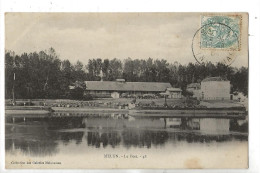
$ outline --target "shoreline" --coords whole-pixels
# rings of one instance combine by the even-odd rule
[[[5,115],[8,116],[45,116],[43,117],[50,116],[54,117],[77,116],[82,116],[99,115],[120,114],[127,115],[135,117],[159,117],[182,118],[227,118],[246,119],[246,111],[242,110],[231,109],[231,108],[225,110],[208,108],[200,109],[167,109],[163,110],[157,109],[150,110],[144,109],[122,109],[93,107],[77,108],[73,107],[69,108],[63,107],[46,107],[44,108],[40,107],[32,109],[31,107],[20,107],[16,110],[14,106],[12,109],[8,108],[5,111]],[[27,109],[30,108],[30,110]]]

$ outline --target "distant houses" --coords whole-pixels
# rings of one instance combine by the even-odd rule
[[[155,95],[175,99],[179,99],[183,97],[181,88],[173,88],[170,83],[152,82],[127,82],[123,79],[118,79],[115,81],[85,81],[86,88],[84,93],[90,95],[95,98],[118,98],[128,96],[139,97],[149,95],[152,99],[151,95]],[[230,93],[231,86],[229,81],[223,78],[219,77],[208,77],[201,81],[201,83],[194,83],[188,84],[186,90],[191,93],[192,93],[192,97],[196,98],[200,100],[230,100],[232,95]],[[70,89],[74,89],[71,85]]]
[[[146,94],[158,94],[162,92],[165,92],[167,88],[171,88],[171,84],[170,83],[150,82],[127,82],[123,79],[118,79],[115,81],[87,81],[85,82],[86,86],[86,94],[89,94],[95,97],[107,98],[111,97],[114,98],[118,98],[122,96],[120,95],[133,95],[138,96]]]

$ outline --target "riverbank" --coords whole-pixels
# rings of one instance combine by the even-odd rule
[[[56,107],[71,108],[102,108],[123,109],[127,109],[127,107],[130,103],[134,103],[136,106],[153,107],[161,107],[165,106],[165,98],[149,99],[142,99],[120,98],[101,98],[97,99],[88,101],[84,101],[64,99],[30,99],[32,100],[24,99],[16,99],[17,106],[40,106],[56,108]],[[219,108],[240,107],[247,107],[248,103],[246,102],[242,102],[227,100],[206,100],[200,101],[193,99],[180,98],[182,99],[166,99],[166,103],[168,107],[177,107],[182,108],[191,107],[214,108]],[[11,100],[6,98],[5,104],[6,106],[11,105]]]
[[[84,116],[87,114],[128,114],[134,116],[163,116],[170,117],[168,116],[177,117],[195,117],[199,116],[206,117],[204,116],[217,117],[215,116],[223,117],[227,116],[232,118],[237,117],[245,117],[245,113],[246,113],[244,105],[241,103],[228,100],[219,100],[203,101],[199,101],[192,99],[167,99],[167,106],[163,98],[153,99],[136,99],[136,100],[124,98],[114,99],[108,98],[103,99],[99,99],[90,101],[66,100],[30,100],[30,104],[34,105],[34,106],[6,106],[6,115],[25,115],[30,114],[41,115],[54,113],[63,116],[63,114],[70,114],[70,116],[80,115]],[[24,105],[26,105],[25,100],[17,100],[17,104],[19,105],[23,102]],[[5,101],[8,103],[8,100]]]

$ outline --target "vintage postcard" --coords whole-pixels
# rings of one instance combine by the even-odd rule
[[[248,53],[248,13],[243,13],[5,13],[5,165],[7,169],[39,168],[96,169],[122,168],[133,169],[150,169],[154,168],[165,169],[186,168],[190,169],[223,168],[248,168]]]

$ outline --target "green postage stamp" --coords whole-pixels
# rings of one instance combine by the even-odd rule
[[[238,50],[240,49],[240,32],[241,16],[237,15],[233,15],[235,16],[202,16],[201,19],[201,29],[200,36],[201,40],[200,45],[201,49],[207,49],[212,48],[217,49]]]
[[[247,50],[246,46],[248,41],[247,38],[247,30],[248,22],[247,24],[248,18],[248,13],[212,13],[210,14],[200,14],[200,26],[194,35],[192,42],[192,49],[193,55],[197,62],[201,64],[210,62],[221,63],[228,65],[230,65],[234,62],[236,58],[241,56],[241,52],[245,53]]]

